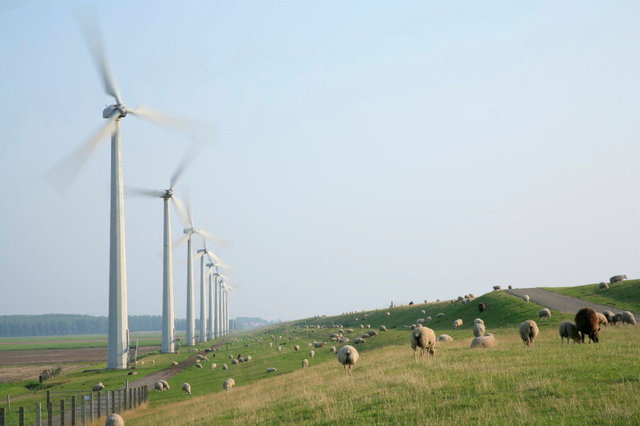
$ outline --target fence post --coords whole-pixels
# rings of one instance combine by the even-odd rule
[[[132,401],[134,393],[133,392],[133,388],[130,388],[129,391],[129,409],[132,409],[133,407],[133,401]]]
[[[122,412],[122,393],[120,389],[118,389],[117,392],[117,409],[114,411],[118,413]]]
[[[39,402],[38,401],[35,405],[35,422],[36,426],[41,426],[42,422],[41,421],[41,403]]]
[[[11,401],[10,396],[11,395],[7,394],[6,399],[7,413],[10,413],[11,411]]]
[[[25,424],[24,411],[24,407],[19,407],[19,411],[18,415],[19,419],[19,426],[24,426]]]
[[[53,424],[53,406],[51,402],[48,402],[47,405],[47,412],[48,418],[47,422],[48,426],[52,426]]]
[[[5,426],[5,408],[1,407],[0,408],[0,426]]]
[[[81,409],[82,417],[82,423],[83,425],[86,424],[86,400],[89,398],[85,395],[83,395],[82,398],[82,405]]]
[[[76,425],[76,396],[74,395],[72,395],[71,400],[71,425],[74,426]]]
[[[90,397],[89,403],[90,413],[90,421],[93,422],[94,420],[94,404],[93,393],[91,393],[89,397]]]
[[[60,402],[60,422],[61,426],[64,426],[65,422],[65,413],[64,400],[63,398]]]
[[[46,399],[47,405],[50,405],[51,403],[51,392],[52,391],[48,390],[46,392]]]
[[[111,395],[111,412],[114,413],[116,412],[116,407],[115,403],[116,401],[115,397],[116,393],[115,390],[111,390],[113,391],[110,391]]]
[[[99,390],[97,393],[97,416],[99,419],[102,415],[101,398],[101,393]]]

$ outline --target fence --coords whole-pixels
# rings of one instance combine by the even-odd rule
[[[22,407],[12,408],[8,402],[7,407],[0,407],[0,426],[8,426],[32,424],[39,426],[82,425],[113,413],[119,413],[137,407],[148,400],[148,390],[147,386],[106,391],[94,392],[87,395],[80,392],[55,392],[47,391],[45,402],[36,402],[34,407]]]

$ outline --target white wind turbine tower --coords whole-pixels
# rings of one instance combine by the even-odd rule
[[[223,335],[229,334],[229,327],[228,304],[228,290],[232,288],[223,280],[221,285],[222,291],[222,331]]]
[[[88,157],[107,136],[111,134],[111,178],[110,201],[110,241],[109,272],[109,306],[108,329],[107,369],[123,369],[128,367],[128,330],[126,264],[124,214],[123,182],[120,135],[120,120],[130,113],[155,122],[173,130],[185,130],[184,122],[176,118],[161,114],[146,108],[128,109],[124,104],[106,57],[97,20],[90,10],[78,13],[79,21],[84,30],[84,34],[91,53],[98,67],[106,93],[115,99],[115,104],[109,105],[103,110],[102,115],[107,121],[86,143],[66,158],[50,172],[50,177],[60,188],[68,185]]]
[[[175,323],[174,306],[172,244],[171,231],[170,208],[169,202],[172,200],[176,209],[181,217],[183,222],[188,222],[187,214],[182,202],[173,194],[173,190],[177,182],[183,173],[188,163],[186,158],[176,170],[170,180],[169,188],[165,190],[128,189],[128,192],[139,195],[163,199],[163,209],[164,215],[163,230],[163,294],[162,327],[161,353],[171,353],[175,352]]]
[[[207,292],[208,298],[208,321],[207,336],[208,340],[213,339],[214,335],[214,327],[213,306],[214,302],[213,298],[212,285],[213,274],[214,275],[213,269],[215,265],[211,262],[206,265],[208,269],[208,288]]]
[[[206,238],[204,241],[204,248],[197,250],[197,253],[200,257],[200,274],[201,278],[200,283],[200,341],[207,342],[206,304],[205,272],[205,255],[209,257],[210,261],[217,265],[223,265],[219,258],[212,252],[206,248]],[[205,235],[209,235],[206,231],[198,230],[195,232]]]

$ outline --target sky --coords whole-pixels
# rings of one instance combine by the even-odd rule
[[[228,265],[230,315],[286,320],[422,301],[485,293],[494,285],[521,287],[578,285],[603,281],[616,274],[640,278],[640,121],[637,112],[640,95],[640,3],[633,1],[398,1],[188,1],[182,2],[114,1],[109,2],[12,0],[0,4],[0,135],[0,177],[4,193],[0,208],[0,314],[72,313],[106,316],[108,310],[109,212],[109,142],[98,148],[62,195],[45,174],[103,125],[102,109],[110,103],[73,12],[90,4],[97,11],[110,64],[127,106],[143,105],[207,124],[206,143],[176,186],[176,196],[189,196],[195,224],[229,242],[223,246],[209,245]],[[162,200],[125,197],[128,302],[130,315],[162,314]],[[126,185],[163,190],[189,147],[189,139],[128,115],[121,124],[124,181]],[[186,316],[186,249],[185,245],[174,248],[175,311],[178,319]],[[182,227],[174,210],[172,228],[177,241]]]

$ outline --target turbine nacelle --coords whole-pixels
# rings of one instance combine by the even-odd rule
[[[191,228],[185,228],[183,231],[184,234],[192,234],[197,232],[196,230],[190,227]]]
[[[172,189],[167,189],[161,197],[161,198],[166,199],[171,199],[173,195],[173,193]]]
[[[113,118],[111,117],[118,113],[118,119],[125,117],[127,114],[127,107],[123,104],[113,104],[115,105],[110,105],[106,107],[103,111],[103,118],[108,119]]]

